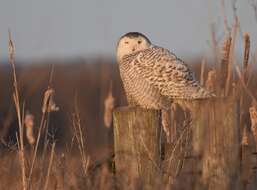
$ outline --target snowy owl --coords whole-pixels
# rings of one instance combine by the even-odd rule
[[[149,39],[143,34],[136,32],[131,32],[122,36],[119,40],[117,46],[117,59],[119,66],[121,78],[123,83],[129,105],[138,106],[149,109],[154,109],[169,110],[172,102],[178,102],[186,100],[201,99],[209,98],[215,96],[202,87],[196,79],[193,73],[186,64],[167,49],[153,45]]]

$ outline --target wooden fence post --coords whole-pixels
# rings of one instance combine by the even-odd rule
[[[239,153],[240,147],[240,136],[239,132],[240,128],[239,123],[239,116],[237,108],[237,101],[233,100],[233,98],[222,98],[224,99],[209,100],[196,102],[193,113],[193,127],[192,125],[193,136],[192,140],[193,146],[193,152],[196,154],[200,154],[202,159],[199,163],[201,165],[202,171],[200,183],[204,189],[215,190],[240,189],[239,182],[240,184],[240,157]]]
[[[160,168],[160,142],[160,123],[161,125],[160,116],[160,112],[153,110],[148,110],[137,107],[123,107],[115,110],[114,113],[114,141],[115,163],[115,168],[117,179],[122,181],[124,184],[124,180],[127,181],[135,180],[139,182],[142,186],[147,187],[151,186],[161,175]]]

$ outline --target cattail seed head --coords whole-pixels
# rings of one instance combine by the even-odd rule
[[[205,85],[206,89],[211,92],[215,92],[216,88],[217,72],[216,70],[210,70],[208,73],[207,79]]]
[[[231,45],[232,40],[231,36],[229,36],[225,38],[222,48],[221,52],[220,69],[220,75],[221,88],[224,89],[226,84],[227,79],[229,75],[229,61]]]
[[[26,136],[28,141],[30,145],[34,145],[35,141],[34,132],[33,130],[34,126],[34,116],[32,114],[28,113],[25,116],[24,122],[26,130]]]
[[[251,123],[251,130],[254,137],[255,143],[257,147],[257,110],[255,106],[253,106],[249,108],[250,117]]]
[[[109,128],[111,126],[112,122],[113,116],[112,117],[114,106],[115,108],[115,100],[112,93],[112,83],[111,83],[108,93],[108,94],[104,102],[104,123],[107,128]]]
[[[54,96],[55,92],[53,88],[48,88],[45,93],[44,96],[42,110],[43,113],[50,112],[52,112],[59,111],[59,107],[57,107],[55,102],[54,100]]]
[[[9,56],[9,60],[11,60],[10,62],[12,65],[12,61],[14,60],[14,55],[15,51],[14,44],[12,40],[12,38],[10,30],[8,32],[9,37],[8,48]]]

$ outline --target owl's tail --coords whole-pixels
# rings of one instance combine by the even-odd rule
[[[193,111],[196,105],[197,106],[199,102],[200,101],[203,100],[207,99],[211,99],[217,97],[215,94],[202,87],[195,89],[195,91],[191,92],[191,94],[186,96],[182,98],[176,99],[175,98],[174,103],[177,103],[184,111],[189,110],[189,111]],[[200,100],[198,101],[196,100]]]

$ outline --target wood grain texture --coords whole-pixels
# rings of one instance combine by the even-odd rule
[[[201,155],[202,159],[199,163],[202,169],[201,179],[200,180],[203,186],[209,189],[239,189],[240,187],[239,181],[240,173],[240,143],[239,124],[238,120],[239,118],[236,101],[231,101],[231,99],[223,98],[225,99],[208,100],[196,102],[193,113],[193,150],[195,154]]]
[[[119,108],[114,111],[114,140],[115,158],[115,162],[116,174],[119,180],[131,180],[135,179],[139,181],[145,186],[149,186],[157,179],[161,176],[160,169],[160,112],[155,110],[148,110],[136,107],[122,107],[124,108]]]

